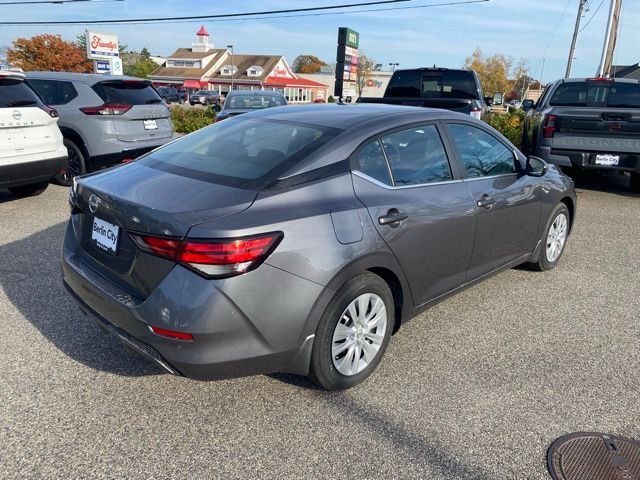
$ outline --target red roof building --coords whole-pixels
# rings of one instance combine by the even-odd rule
[[[254,55],[236,54],[227,49],[215,49],[213,43],[209,43],[209,35],[203,25],[196,34],[196,39],[191,48],[178,48],[166,61],[164,65],[148,76],[155,84],[186,88],[192,90],[204,89],[217,91],[224,94],[230,90],[272,90],[281,92],[289,102],[295,104],[327,101],[328,95],[328,86],[322,83],[298,77],[292,70],[282,55]]]

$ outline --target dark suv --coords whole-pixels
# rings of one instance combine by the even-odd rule
[[[177,103],[182,104],[185,102],[186,92],[178,90],[172,87],[158,87],[156,90],[164,102],[168,104],[171,103]]]
[[[360,97],[357,103],[381,103],[446,109],[467,114],[480,120],[488,111],[479,77],[474,70],[465,70],[441,68],[418,68],[419,69],[396,70],[392,76],[382,98]]]
[[[612,171],[629,173],[631,178],[631,188],[640,193],[640,84],[639,80],[595,78],[591,79],[572,79],[558,80],[548,85],[537,103],[526,99],[522,108],[528,111],[523,132],[523,151],[542,158],[563,168],[581,171],[588,170],[601,172]]]

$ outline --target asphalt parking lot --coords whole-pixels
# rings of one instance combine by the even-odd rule
[[[640,439],[640,321],[640,197],[630,194],[619,178],[580,182],[578,217],[564,257],[556,270],[545,273],[511,269],[438,305],[399,330],[377,372],[363,385],[342,393],[328,393],[317,389],[306,379],[281,374],[204,383],[167,375],[145,360],[132,355],[83,316],[61,285],[58,255],[68,213],[66,188],[52,186],[40,197],[18,200],[0,189],[0,376],[0,478],[319,478],[546,479],[545,451],[555,438],[573,431],[603,431]]]

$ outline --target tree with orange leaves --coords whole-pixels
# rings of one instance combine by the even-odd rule
[[[13,41],[13,46],[6,49],[6,57],[9,64],[13,67],[21,68],[25,71],[61,71],[87,73],[93,71],[92,61],[87,60],[86,54],[76,43],[63,40],[61,35],[43,34],[27,38],[19,38]]]

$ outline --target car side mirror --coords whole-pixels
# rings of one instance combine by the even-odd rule
[[[527,99],[522,102],[522,110],[526,112],[531,110],[534,109],[535,105],[535,103],[534,101],[530,99]]]
[[[216,113],[220,113],[221,109],[221,106],[219,104],[215,104],[212,106],[212,110]]]
[[[540,158],[535,156],[531,156],[527,158],[526,167],[526,175],[534,177],[540,177],[544,176],[547,172],[549,168],[547,162]]]

